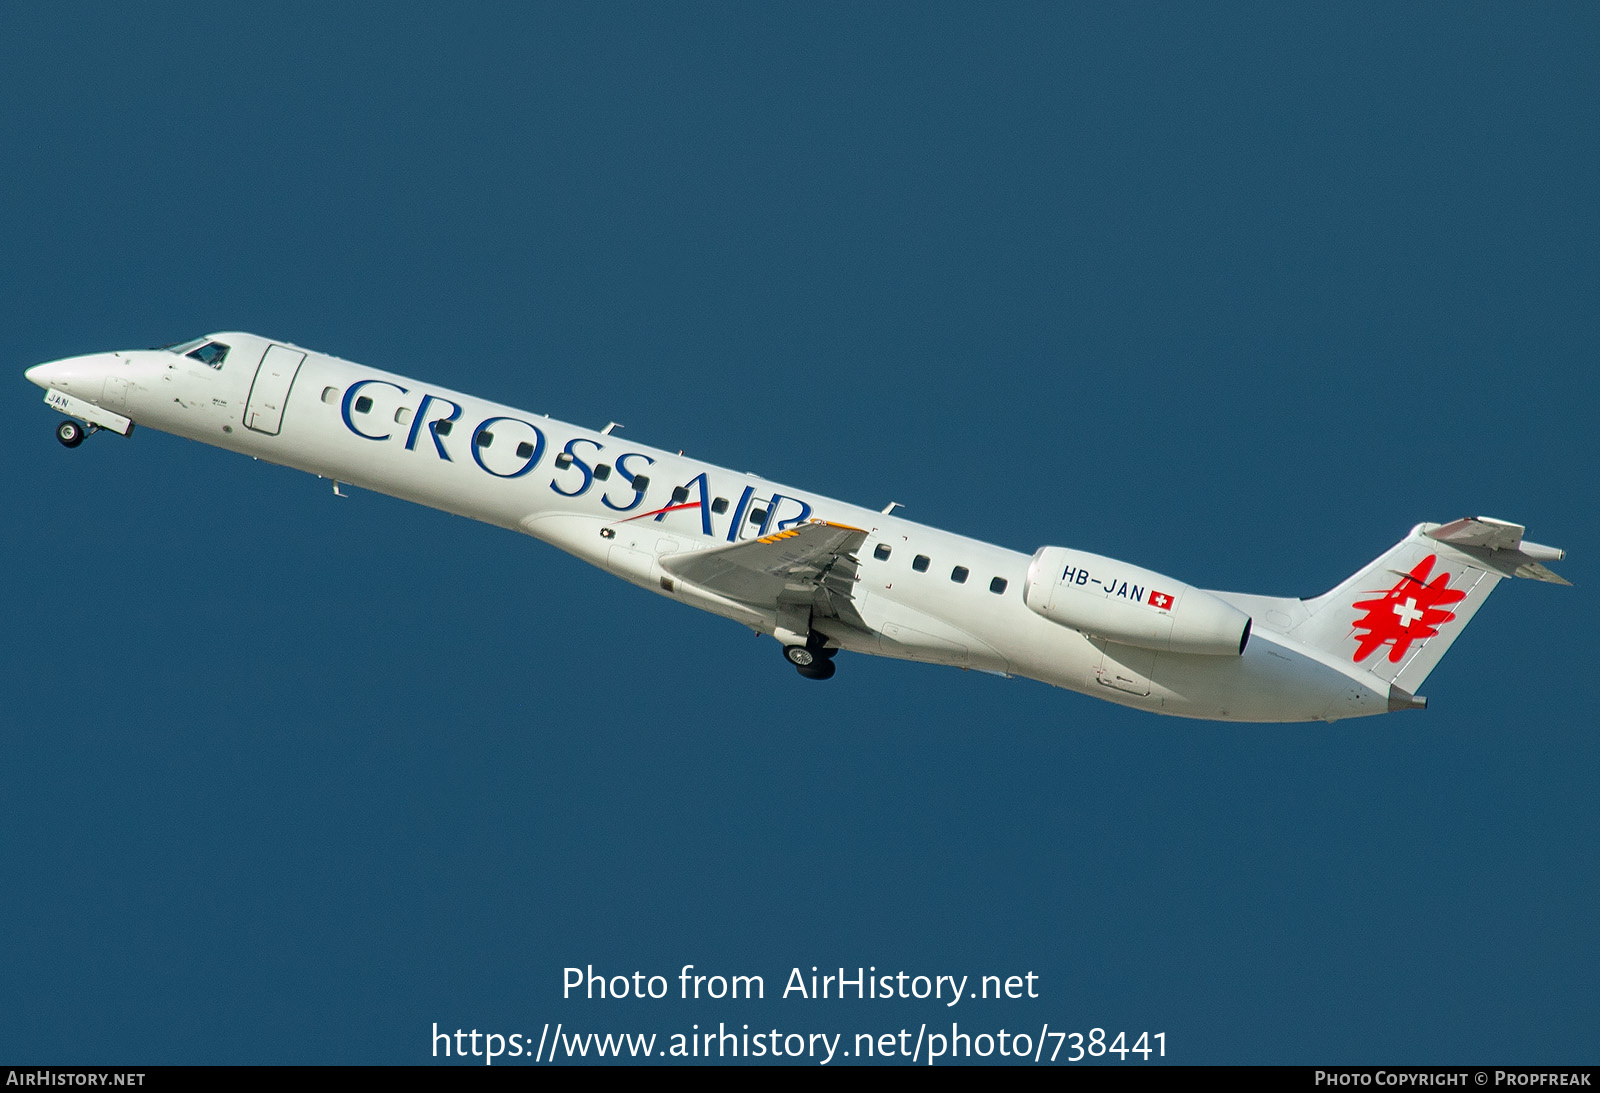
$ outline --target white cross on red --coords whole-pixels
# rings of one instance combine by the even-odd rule
[[[1401,620],[1402,627],[1407,629],[1425,614],[1422,610],[1417,609],[1415,598],[1407,598],[1403,605],[1397,601],[1393,606],[1392,610]]]

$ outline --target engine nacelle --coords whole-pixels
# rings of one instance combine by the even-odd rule
[[[1045,547],[1035,552],[1024,589],[1024,602],[1033,611],[1054,622],[1113,642],[1170,652],[1241,656],[1250,635],[1251,616],[1210,594],[1163,575],[1102,556],[1060,547]]]

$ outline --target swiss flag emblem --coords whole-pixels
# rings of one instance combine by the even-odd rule
[[[1149,595],[1148,604],[1162,610],[1170,610],[1174,599],[1169,595],[1165,593],[1155,591],[1151,591]]]
[[[1354,602],[1352,606],[1367,612],[1353,623],[1353,634],[1358,644],[1353,656],[1355,663],[1365,660],[1380,648],[1388,646],[1388,660],[1393,663],[1401,663],[1413,642],[1437,636],[1439,627],[1456,619],[1456,612],[1447,609],[1467,597],[1466,590],[1449,588],[1451,575],[1443,570],[1435,577],[1432,572],[1438,556],[1430,554],[1386,592],[1375,590],[1368,594],[1378,597]]]

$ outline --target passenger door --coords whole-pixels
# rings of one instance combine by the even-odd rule
[[[265,353],[254,378],[244,416],[244,424],[252,430],[275,436],[280,432],[283,412],[293,381],[305,357],[305,353],[278,345],[271,345]]]

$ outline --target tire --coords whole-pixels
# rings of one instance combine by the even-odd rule
[[[813,649],[802,645],[793,645],[784,647],[783,654],[790,663],[803,671],[812,666],[820,659]]]
[[[56,437],[61,444],[69,448],[74,448],[81,444],[86,434],[84,429],[77,421],[68,419],[62,422],[56,427]]]
[[[820,659],[811,665],[806,667],[797,666],[797,670],[801,676],[808,679],[823,680],[831,678],[836,673],[836,665],[831,659]]]

